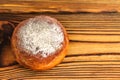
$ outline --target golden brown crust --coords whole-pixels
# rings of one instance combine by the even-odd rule
[[[14,24],[11,23],[7,21],[0,21],[0,67],[2,67],[12,65],[15,63],[16,63],[16,61],[13,53],[11,49],[10,40],[14,27]]]
[[[13,50],[16,56],[17,61],[22,65],[26,67],[28,67],[34,70],[44,70],[49,69],[53,67],[62,61],[66,54],[66,52],[68,45],[69,40],[68,39],[67,33],[63,26],[55,19],[51,18],[47,16],[44,17],[47,17],[49,20],[49,18],[53,20],[51,21],[57,22],[57,24],[61,27],[65,37],[64,38],[63,46],[60,50],[55,52],[54,54],[49,56],[45,58],[44,58],[38,54],[34,55],[31,55],[19,48],[20,47],[16,44],[20,41],[19,40],[16,35],[17,33],[17,32],[21,26],[25,24],[28,20],[26,20],[22,22],[15,28],[12,38],[12,44]]]
[[[16,62],[15,57],[13,53],[10,45],[5,45],[2,49],[2,51],[0,55],[0,66],[3,67],[15,64]]]

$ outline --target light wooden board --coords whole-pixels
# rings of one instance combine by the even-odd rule
[[[120,13],[116,13],[116,12],[120,12],[120,0],[33,0],[4,0],[0,1],[0,20],[7,20],[14,23],[16,25],[21,21],[31,17],[37,16],[42,14],[43,15],[48,15],[54,17],[60,21],[64,26],[66,29],[69,36],[70,42],[68,51],[67,55],[61,64],[57,65],[57,66],[50,70],[39,72],[41,71],[33,71],[29,69],[24,68],[21,66],[17,64],[12,66],[1,68],[0,69],[0,79],[32,79],[53,80],[62,80],[60,79],[69,80],[76,80],[74,79],[81,80],[120,80]],[[95,12],[93,13],[85,13],[87,12]],[[82,12],[84,13],[79,13]],[[110,12],[112,13],[107,13]]]
[[[0,68],[0,78],[15,79],[24,79],[22,78],[29,79],[47,79],[45,80],[52,79],[58,80],[65,79],[69,79],[90,80],[94,80],[92,79],[99,80],[119,80],[120,76],[120,13],[89,13],[83,14],[85,13],[73,14],[49,14],[45,13],[44,15],[48,15],[54,17],[60,21],[63,24],[67,31],[69,36],[70,42],[68,51],[67,55],[63,61],[62,63],[50,70],[39,72],[41,71],[33,71],[29,69],[23,68],[22,66],[16,65],[3,68]],[[0,16],[0,20],[7,20],[17,25],[19,22],[25,19],[36,16],[41,15],[41,13],[33,14],[2,14],[1,12]]]
[[[0,12],[3,13],[1,12],[12,13],[16,13],[23,12],[21,13],[36,12],[51,12],[56,13],[61,12],[59,13],[68,12],[74,13],[75,11],[76,13],[79,12],[120,12],[120,0],[1,0],[0,3]]]

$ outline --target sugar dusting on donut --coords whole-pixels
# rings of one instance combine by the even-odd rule
[[[17,36],[19,40],[18,45],[22,47],[25,51],[30,51],[32,55],[40,53],[42,57],[46,57],[52,54],[53,54],[63,46],[62,43],[64,40],[64,35],[62,30],[60,26],[60,25],[57,24],[57,22],[54,22],[53,19],[49,18],[46,16],[41,16],[37,17],[29,19],[29,21],[23,25],[23,26],[19,28],[19,30],[17,34]]]

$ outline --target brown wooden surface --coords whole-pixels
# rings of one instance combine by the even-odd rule
[[[16,13],[23,12],[21,13],[36,12],[51,12],[55,13],[60,12],[73,12],[71,13],[78,12],[120,12],[120,0],[1,0],[0,3],[0,12],[3,13],[3,12]]]
[[[33,0],[25,0],[27,1],[20,0],[14,1],[16,0],[8,0],[6,1],[0,1],[0,20],[7,20],[14,23],[16,25],[21,21],[25,19],[39,15],[48,15],[56,18],[57,19],[63,24],[67,31],[69,35],[70,42],[67,56],[65,58],[62,63],[50,70],[44,71],[33,71],[29,69],[24,68],[21,66],[17,64],[12,66],[1,68],[0,69],[0,80],[1,78],[14,79],[23,79],[23,78],[27,79],[58,80],[64,79],[65,80],[76,80],[74,79],[81,80],[120,80],[120,13],[79,13],[82,12],[120,12],[120,1],[118,0],[65,0],[64,1],[58,0],[43,0],[41,1],[37,0],[31,1]],[[38,12],[36,13],[29,13],[31,12]]]
[[[74,79],[89,79],[93,80],[93,78],[96,79],[100,79],[105,80],[103,79],[114,80],[120,78],[120,28],[119,24],[120,20],[120,13],[99,13],[97,14],[93,13],[89,13],[83,14],[85,13],[81,13],[79,14],[45,14],[56,18],[64,25],[69,35],[70,43],[68,53],[63,62],[54,68],[50,70],[41,72],[39,71],[33,71],[29,69],[24,68],[18,65],[10,66],[11,67],[0,68],[0,78],[8,78],[12,79],[17,78],[28,78],[35,79],[33,78],[39,79],[37,78],[48,79]],[[42,14],[2,14],[1,12],[0,16],[0,20],[7,20],[12,22],[16,24],[16,25],[21,21],[30,17],[33,17]]]

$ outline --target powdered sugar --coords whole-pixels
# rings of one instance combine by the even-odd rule
[[[29,19],[29,20],[24,26],[20,28],[18,33],[18,37],[20,41],[18,44],[27,51],[29,51],[34,54],[41,53],[42,58],[43,57],[46,57],[52,54],[57,50],[61,48],[63,46],[62,43],[64,39],[64,37],[61,27],[60,28],[58,24],[54,22],[53,24],[53,22],[51,23],[47,22],[50,20],[48,19],[44,19],[40,17],[36,17],[34,18]]]

